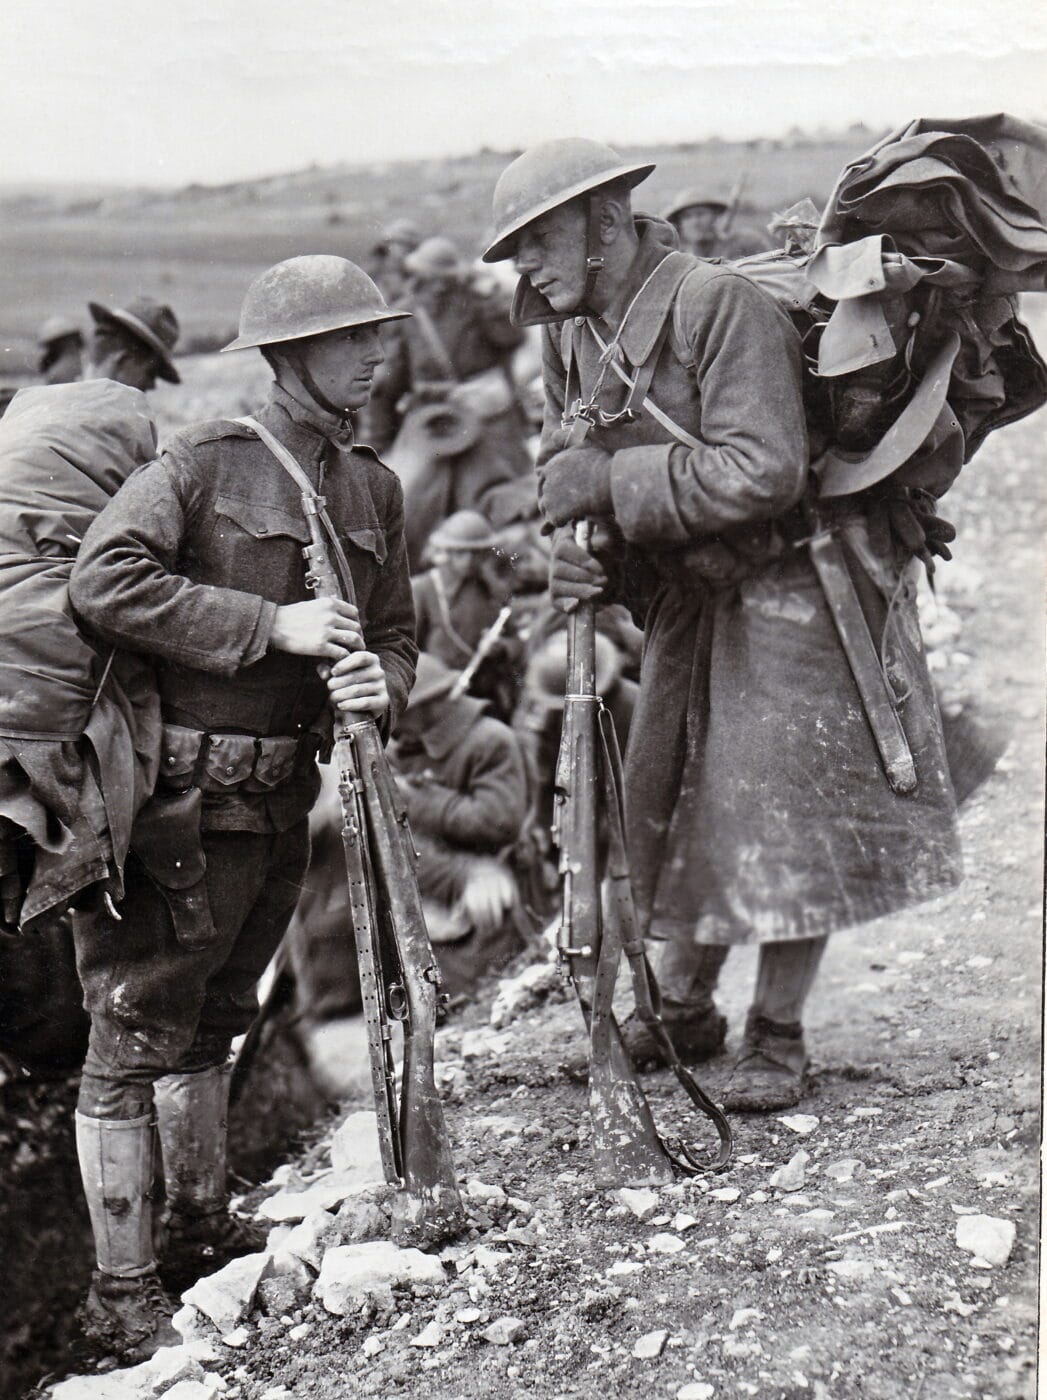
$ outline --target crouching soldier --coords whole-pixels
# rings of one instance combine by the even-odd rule
[[[903,724],[919,777],[916,789],[902,794],[890,787],[808,547],[808,460],[798,337],[780,307],[737,270],[680,253],[669,225],[632,214],[631,191],[655,167],[628,163],[599,143],[569,138],[534,147],[505,169],[494,192],[496,237],[484,259],[513,259],[521,276],[514,307],[516,323],[543,325],[546,413],[539,469],[541,511],[557,529],[551,567],[552,600],[567,612],[583,601],[623,598],[644,628],[643,664],[626,761],[627,840],[644,932],[660,946],[665,1022],[682,1055],[696,1061],[723,1048],[725,1027],[711,997],[719,967],[730,944],[759,943],[758,974],[741,1053],[726,1094],[727,1107],[755,1112],[797,1103],[807,1065],[801,1015],[830,932],[925,899],[955,885],[959,872],[954,803],[904,559],[878,551],[854,503],[855,581],[877,638],[895,618],[888,640],[904,701]],[[597,521],[592,552],[576,543],[571,521]]]
[[[419,856],[418,880],[426,905],[428,928],[443,978],[443,987],[453,999],[461,996],[484,974],[500,966],[521,947],[519,893],[512,852],[523,833],[528,810],[528,790],[524,757],[516,734],[505,724],[484,714],[482,701],[455,693],[457,674],[424,651],[418,658],[418,679],[396,732],[395,762]]]
[[[431,533],[426,551],[432,568],[412,579],[419,649],[430,653],[453,669],[471,671],[468,693],[490,702],[494,716],[508,722],[515,706],[518,690],[517,665],[522,653],[522,644],[516,636],[510,608],[511,572],[503,568],[495,551],[499,538],[479,512],[464,510],[452,515]]]
[[[291,918],[308,858],[307,816],[320,787],[316,761],[330,746],[329,704],[375,716],[386,730],[407,701],[416,654],[399,482],[369,449],[355,447],[348,416],[365,404],[381,355],[379,324],[395,317],[370,278],[346,259],[315,255],[291,259],[262,274],[247,291],[234,349],[259,348],[275,372],[275,384],[255,427],[239,421],[211,421],[178,433],[158,459],[137,471],[86,533],[72,580],[71,599],[86,625],[104,641],[156,658],[164,729],[160,786],[126,867],[126,892],[117,916],[80,917],[75,930],[77,962],[92,1026],[77,1110],[78,1149],[99,1259],[83,1314],[89,1337],[117,1352],[142,1355],[171,1340],[171,1302],[156,1276],[150,1200],[154,1120],[162,1149],[172,1243],[180,1254],[219,1261],[258,1246],[250,1231],[228,1215],[225,1164],[227,1065],[231,1039],[247,1030],[257,1008],[256,985]],[[309,597],[301,548],[310,540],[298,487],[265,439],[291,455],[325,501],[350,569],[358,605]],[[317,672],[321,659],[331,669],[326,683]]]

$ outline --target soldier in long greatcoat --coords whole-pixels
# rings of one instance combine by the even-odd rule
[[[960,876],[954,797],[918,626],[912,552],[891,534],[881,502],[843,497],[830,519],[885,663],[919,781],[906,795],[891,788],[809,551],[808,462],[799,338],[779,305],[739,271],[680,253],[669,225],[632,214],[631,191],[654,167],[625,163],[610,147],[568,138],[534,147],[506,168],[494,193],[496,238],[483,257],[514,260],[520,275],[513,319],[543,326],[546,415],[538,470],[542,511],[556,532],[551,571],[552,598],[566,611],[582,600],[623,599],[645,631],[640,690],[625,761],[629,856],[646,933],[659,955],[667,1024],[680,1050],[694,1061],[722,1049],[725,1025],[711,998],[719,966],[730,945],[759,943],[759,967],[742,1049],[725,1098],[729,1108],[754,1111],[792,1105],[801,1097],[807,1061],[801,1017],[829,933],[940,894]],[[577,418],[579,409],[594,424],[583,446],[567,446],[561,417]],[[597,520],[592,553],[575,542],[571,521]]]

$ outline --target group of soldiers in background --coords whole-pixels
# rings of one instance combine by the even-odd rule
[[[358,439],[374,446],[402,478],[420,659],[418,678],[391,747],[420,855],[419,876],[450,1006],[463,1003],[481,977],[505,965],[553,915],[558,881],[549,834],[567,658],[565,617],[550,606],[548,590],[549,541],[540,528],[534,475],[544,400],[537,343],[511,322],[505,285],[481,264],[470,264],[448,236],[424,236],[412,220],[397,219],[373,247],[368,268],[390,305],[411,311],[411,319],[387,323],[370,403],[357,416]],[[357,1084],[360,995],[341,872],[338,795],[327,782],[312,819],[314,851],[310,873],[288,936],[285,967],[295,984],[296,1020],[320,1084],[335,1097]],[[180,379],[173,357],[180,326],[171,308],[143,295],[121,308],[90,301],[90,332],[65,315],[51,316],[38,331],[38,376],[47,385],[101,377],[144,390]],[[623,605],[600,610],[597,680],[624,749],[637,688],[642,637]],[[752,238],[732,233],[742,182],[724,199],[699,190],[683,190],[662,213],[686,250],[704,258],[753,252]]]

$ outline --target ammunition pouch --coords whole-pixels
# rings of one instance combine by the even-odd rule
[[[205,880],[206,860],[201,841],[201,818],[205,799],[240,794],[265,794],[289,780],[301,763],[314,761],[321,746],[318,735],[259,737],[239,734],[210,734],[181,725],[164,724],[158,789],[138,814],[132,830],[131,847],[149,878],[162,892],[170,910],[177,940],[188,949],[206,948],[216,937],[210,911]]]

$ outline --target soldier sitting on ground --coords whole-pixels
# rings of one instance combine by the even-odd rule
[[[394,759],[414,838],[419,851],[418,878],[425,905],[429,932],[443,976],[443,988],[453,998],[460,997],[485,973],[499,969],[522,945],[519,887],[511,853],[523,834],[528,812],[528,786],[523,752],[516,734],[505,724],[484,714],[483,702],[454,692],[457,675],[432,655],[420,653],[415,686],[397,728]]]
[[[482,515],[472,510],[457,511],[431,534],[426,552],[432,567],[412,579],[418,646],[452,668],[463,670],[472,663],[480,647],[484,652],[469,685],[467,693],[490,702],[494,716],[508,721],[516,702],[518,687],[516,668],[522,649],[511,618],[501,616],[510,603],[511,584],[494,551],[499,539]]]

